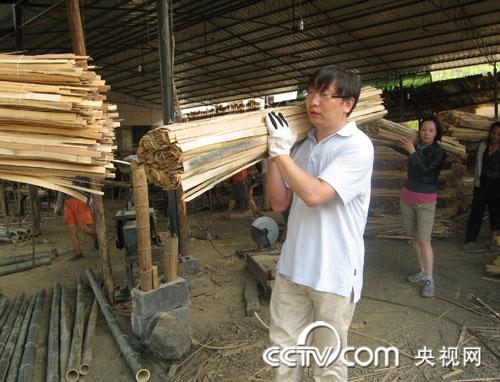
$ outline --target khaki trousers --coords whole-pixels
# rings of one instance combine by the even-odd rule
[[[337,331],[341,339],[343,349],[347,344],[348,331],[352,319],[355,307],[353,300],[353,293],[349,298],[331,293],[317,291],[309,287],[293,283],[289,278],[278,273],[275,282],[271,298],[270,309],[271,314],[270,339],[273,346],[286,347],[296,346],[298,336],[307,325],[316,321],[324,321],[332,325]],[[314,382],[347,381],[347,367],[338,361],[326,368],[314,367]],[[321,351],[327,346],[338,346],[335,336],[328,328],[317,328],[310,335],[308,340]],[[275,370],[275,382],[297,382],[302,381],[304,370],[300,367],[292,368],[282,365]]]

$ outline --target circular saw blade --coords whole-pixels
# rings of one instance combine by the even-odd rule
[[[255,232],[255,228],[261,234],[259,235],[264,235],[267,240],[269,246],[273,246],[276,242],[278,238],[279,234],[279,229],[278,225],[275,220],[266,216],[262,216],[253,221],[252,226],[253,230],[251,230],[252,235],[252,239],[256,242],[259,247],[264,246],[262,238],[256,237]]]

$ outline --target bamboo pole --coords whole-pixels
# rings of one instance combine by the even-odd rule
[[[9,302],[7,298],[3,296],[0,296],[0,329],[1,329],[3,325],[3,321],[2,320],[4,316],[4,314],[7,310],[9,305]]]
[[[97,319],[98,313],[98,306],[97,299],[94,299],[94,302],[92,306],[91,312],[89,316],[85,332],[85,336],[83,344],[82,357],[81,364],[79,368],[80,375],[85,376],[90,372],[90,367],[92,359],[92,344],[95,333]]]
[[[29,325],[31,320],[32,314],[34,310],[38,292],[33,294],[26,312],[23,318],[22,324],[12,357],[8,373],[6,377],[6,382],[16,382],[17,380],[19,364],[20,364],[23,353],[23,351],[28,333]]]
[[[23,271],[50,264],[52,260],[50,256],[36,259],[34,262],[31,260],[25,261],[18,263],[11,264],[0,266],[0,276],[6,275]]]
[[[47,357],[46,380],[48,382],[60,382],[60,356],[59,349],[60,327],[60,316],[61,294],[61,286],[59,283],[53,288],[53,292],[51,308],[49,329],[48,346]]]
[[[32,260],[32,256],[31,254],[27,254],[25,255],[21,255],[10,257],[4,257],[0,258],[0,267],[3,266],[7,265],[14,264],[30,260]],[[35,254],[35,259],[50,257],[51,261],[57,254],[57,250],[54,249],[54,250],[39,252]]]
[[[7,375],[12,356],[14,352],[16,344],[24,317],[28,307],[28,303],[23,299],[21,307],[18,313],[9,336],[0,360],[0,380],[4,381]]]
[[[176,279],[177,277],[177,264],[178,242],[178,238],[174,236],[175,237],[167,237],[163,239],[164,245],[164,282],[167,283]]]
[[[0,332],[0,357],[2,354],[4,349],[9,335],[11,331],[15,321],[23,302],[25,297],[24,293],[20,293],[16,298],[11,309],[7,318]]]
[[[159,268],[155,265],[152,265],[152,277],[153,289],[157,289],[159,286],[158,269]]]
[[[83,287],[80,279],[78,278],[77,290],[76,305],[74,320],[73,333],[71,342],[66,375],[67,382],[76,382],[79,378],[79,369],[81,362],[83,338],[85,315],[85,308],[83,298]]]
[[[142,291],[145,292],[152,289],[152,270],[151,247],[150,218],[149,210],[148,189],[147,180],[144,165],[140,164],[135,161],[131,161],[131,167],[134,199],[136,215],[138,243],[138,251],[140,267],[140,286]]]
[[[66,289],[64,285],[62,285],[61,290],[60,318],[60,373],[59,371],[60,378],[60,382],[66,382],[66,372],[69,355],[69,352],[71,340],[71,329],[69,309],[67,304],[66,293]]]
[[[109,304],[106,300],[102,291],[90,270],[86,270],[86,274],[92,289],[99,305],[100,309],[103,314],[116,342],[130,369],[133,373],[137,382],[147,382],[150,378],[150,372],[142,366],[138,354],[130,344],[129,344],[127,335],[121,329],[115,317]]]
[[[17,382],[29,382],[32,380],[36,357],[38,335],[42,318],[42,310],[45,297],[45,290],[39,290],[37,294],[34,310],[32,314],[22,358],[20,363]]]

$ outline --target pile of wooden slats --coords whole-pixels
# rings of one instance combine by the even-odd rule
[[[442,125],[445,131],[445,134],[453,137],[461,141],[480,141],[488,139],[491,125],[496,119],[456,110],[440,112],[439,116]]]
[[[174,124],[163,126],[151,131],[142,138],[138,152],[139,159],[145,164],[149,181],[166,190],[172,190],[182,186],[184,201],[190,201],[241,170],[267,157],[267,128],[265,124],[265,116],[271,109],[239,114],[232,114],[200,121]],[[381,91],[373,88],[363,88],[357,107],[349,118],[360,123],[368,122],[381,118],[386,112],[382,104]],[[296,106],[290,106],[274,109],[284,114],[299,140],[304,138],[311,127],[308,121],[304,103]]]
[[[8,180],[31,184],[61,191],[82,199],[86,198],[79,191],[98,192],[74,185],[72,181],[75,177],[88,177],[94,181],[113,176],[113,151],[114,130],[119,124],[116,106],[107,103],[105,94],[110,88],[87,64],[88,57],[69,54],[56,54],[31,56],[11,54],[0,54],[0,178]]]

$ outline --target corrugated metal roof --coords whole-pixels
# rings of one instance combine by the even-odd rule
[[[400,75],[495,61],[500,58],[500,1],[440,0],[423,1],[405,0],[311,1],[289,0],[272,1],[228,0],[173,0],[173,23],[175,42],[175,81],[181,105],[185,107],[301,89],[312,71],[325,64],[338,64],[359,70],[364,80],[396,77]],[[81,2],[87,49],[115,94],[122,94],[157,105],[161,103],[157,32],[156,2],[151,0],[87,0]],[[13,0],[23,12],[24,32],[24,49],[34,53],[71,51],[66,16],[65,2],[61,0],[17,0]],[[13,24],[9,6],[0,8],[1,31],[0,51],[15,51],[15,39],[10,30]],[[299,30],[301,19],[305,28]]]

